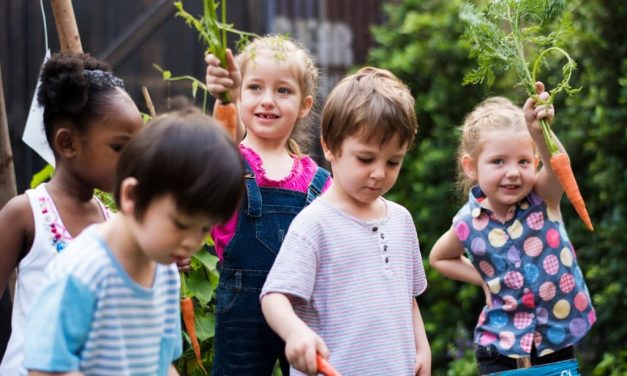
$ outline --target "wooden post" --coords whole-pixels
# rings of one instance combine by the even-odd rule
[[[62,52],[69,52],[80,53],[83,51],[71,0],[51,0],[52,8],[56,26],[59,37],[61,49]]]
[[[0,67],[0,210],[12,198],[17,195],[15,172],[14,173],[13,157],[8,128],[8,124],[3,86],[2,73]],[[16,277],[15,272],[10,275],[8,284],[11,297],[13,299]],[[0,295],[3,293],[0,290]]]

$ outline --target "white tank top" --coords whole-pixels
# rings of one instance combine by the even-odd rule
[[[34,220],[34,238],[30,250],[17,266],[17,279],[13,304],[12,317],[12,331],[0,368],[0,376],[27,376],[27,370],[22,367],[24,336],[27,315],[36,296],[44,286],[48,279],[46,268],[55,256],[63,250],[72,237],[66,229],[56,208],[45,187],[46,184],[41,184],[34,189],[30,189],[25,192],[29,200]],[[109,210],[97,199],[106,220],[110,215]]]

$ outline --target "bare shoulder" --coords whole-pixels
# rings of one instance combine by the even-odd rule
[[[11,198],[0,211],[0,228],[6,229],[10,229],[12,233],[17,235],[21,234],[25,238],[30,238],[32,241],[32,236],[34,233],[34,219],[32,213],[32,209],[28,198],[26,194],[22,194]]]

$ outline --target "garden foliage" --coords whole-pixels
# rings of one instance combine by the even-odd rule
[[[451,225],[451,220],[464,199],[454,190],[455,152],[458,137],[457,129],[466,113],[487,96],[504,95],[522,106],[525,96],[524,89],[515,85],[517,78],[513,71],[500,72],[491,86],[462,85],[464,77],[476,67],[472,45],[462,37],[466,26],[460,16],[465,0],[402,0],[384,5],[387,21],[372,32],[380,46],[371,50],[368,63],[391,70],[409,85],[416,99],[419,131],[415,145],[406,158],[399,180],[389,197],[408,207],[416,221],[430,286],[419,302],[432,348],[434,375],[476,375],[472,352],[472,332],[484,300],[480,288],[445,279],[428,266],[427,258],[430,249],[439,236]],[[560,36],[562,46],[578,64],[578,69],[572,72],[571,83],[583,89],[574,97],[555,97],[557,116],[553,126],[569,153],[574,171],[596,227],[594,234],[587,231],[566,199],[561,204],[568,231],[588,283],[599,320],[577,350],[584,375],[621,375],[627,373],[627,327],[625,317],[627,298],[627,246],[627,153],[623,152],[627,144],[627,3],[604,0],[593,2],[574,0],[565,3],[565,19],[571,31]],[[561,65],[543,67],[538,78],[561,77]],[[478,7],[486,2],[476,1]]]

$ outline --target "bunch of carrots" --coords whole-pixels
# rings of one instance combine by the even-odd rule
[[[226,54],[227,46],[227,32],[238,34],[240,37],[240,43],[245,43],[247,38],[257,36],[254,34],[234,29],[234,26],[226,23],[226,0],[222,0],[219,6],[215,0],[203,0],[203,17],[197,18],[184,10],[182,2],[178,1],[173,4],[177,10],[176,15],[183,18],[187,23],[197,31],[207,47],[207,53],[210,53],[217,57],[221,62],[222,67],[227,68]],[[220,95],[219,102],[214,108],[213,116],[220,122],[235,141],[238,125],[237,108],[232,101],[228,92],[225,92]],[[218,21],[217,8],[221,7],[221,21]]]
[[[500,0],[491,2],[483,12],[468,2],[462,9],[461,18],[468,24],[464,36],[472,43],[479,66],[465,76],[464,83],[480,83],[487,79],[489,84],[494,80],[494,69],[499,68],[505,70],[514,69],[528,96],[536,98],[539,103],[551,104],[556,94],[562,90],[569,94],[573,94],[581,90],[572,88],[569,83],[572,71],[576,68],[576,64],[565,50],[556,46],[560,33],[553,33],[547,36],[536,34],[538,30],[550,24],[561,16],[565,7],[565,0]],[[547,147],[551,154],[550,166],[576,211],[588,229],[593,232],[593,226],[571,167],[569,157],[560,151],[555,141],[556,137],[545,120],[541,120],[541,126]],[[540,101],[535,91],[536,74],[539,66],[549,53],[557,53],[567,59],[565,64],[562,68],[563,78],[551,92],[548,101]],[[533,51],[533,46],[541,46],[545,47],[538,55],[530,71],[524,54]]]

